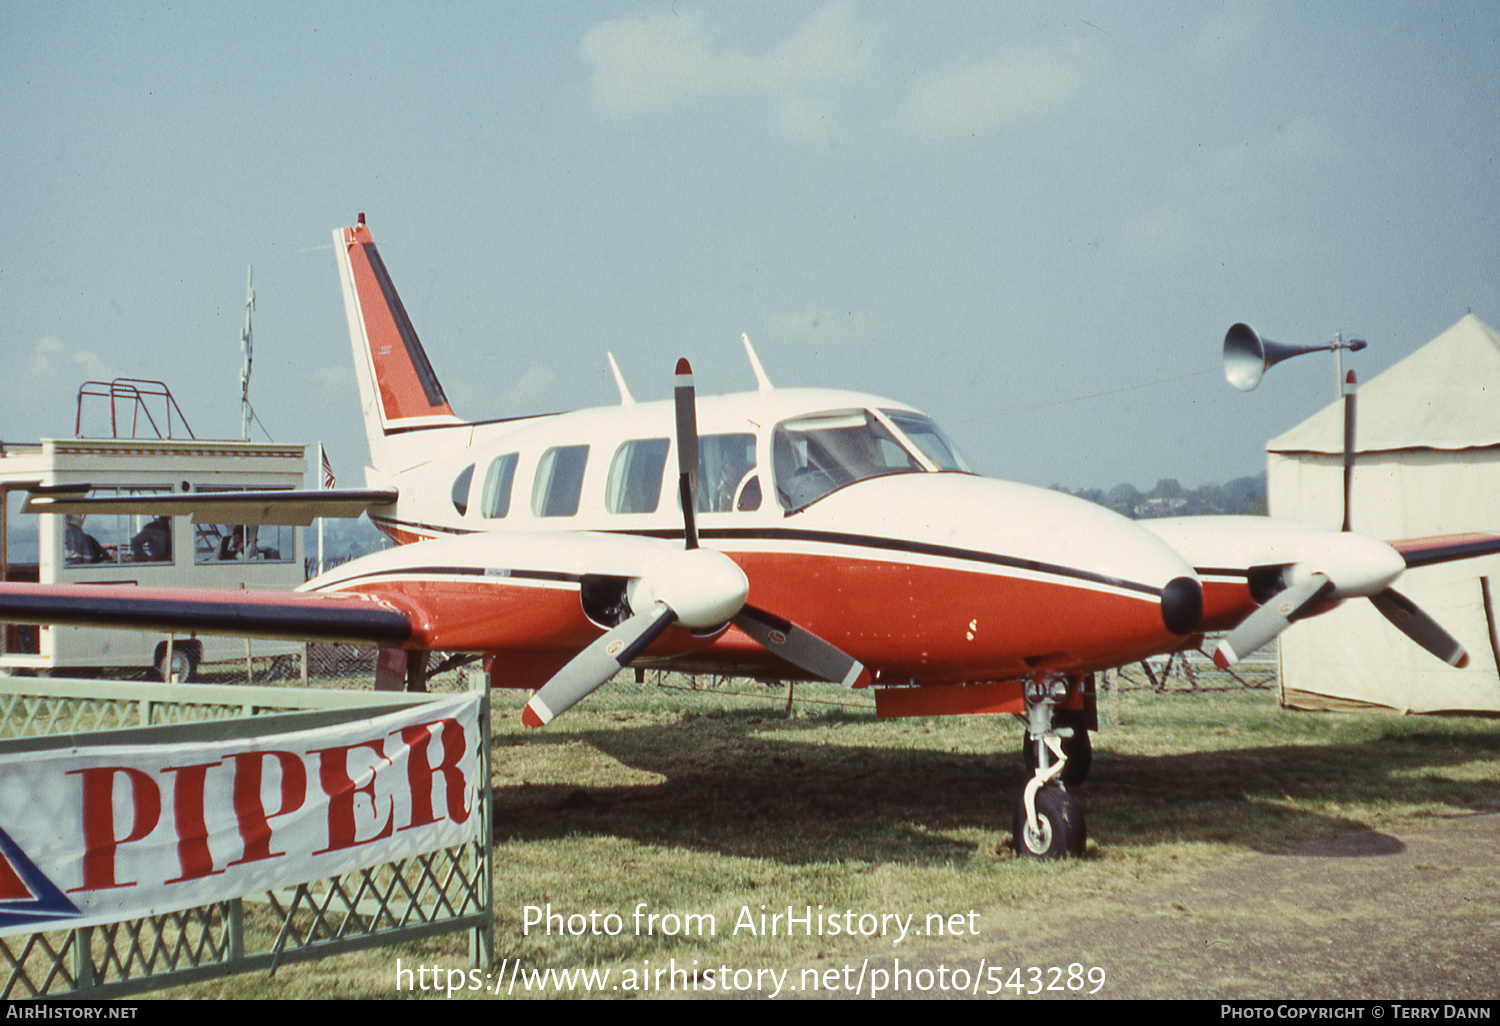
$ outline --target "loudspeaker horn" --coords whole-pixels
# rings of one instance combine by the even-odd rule
[[[1265,371],[1279,362],[1305,353],[1327,349],[1322,345],[1292,346],[1264,338],[1246,323],[1236,323],[1226,333],[1223,346],[1223,362],[1226,381],[1240,391],[1249,391],[1256,387]]]
[[[1249,391],[1256,387],[1265,371],[1276,364],[1292,357],[1311,352],[1344,349],[1355,351],[1364,348],[1367,343],[1356,338],[1344,343],[1341,339],[1330,343],[1298,346],[1281,343],[1262,337],[1246,323],[1236,323],[1225,334],[1223,349],[1223,364],[1226,381],[1240,391]]]

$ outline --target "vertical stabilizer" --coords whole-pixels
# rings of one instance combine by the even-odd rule
[[[452,410],[376,248],[361,213],[356,225],[333,231],[362,409],[373,464],[381,466],[387,436],[419,427],[461,424]]]

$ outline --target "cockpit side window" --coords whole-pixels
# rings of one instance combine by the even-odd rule
[[[787,510],[799,510],[837,489],[860,480],[897,473],[921,472],[924,468],[868,410],[851,410],[813,415],[786,421],[776,427],[772,440],[772,455],[778,501]]]
[[[956,471],[968,473],[973,472],[967,461],[938,426],[928,417],[907,411],[893,410],[882,411],[907,439],[941,470]]]
[[[755,435],[750,432],[702,436],[699,440],[699,476],[697,505],[700,512],[754,511],[760,507],[761,493],[756,467]]]

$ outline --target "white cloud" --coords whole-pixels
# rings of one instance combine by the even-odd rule
[[[630,15],[597,24],[585,36],[578,47],[578,57],[593,68],[586,90],[593,106],[608,117],[623,117],[659,113],[676,109],[719,91],[729,76],[729,58],[716,51],[706,14],[692,10],[677,15],[657,11]]]
[[[43,385],[72,382],[76,385],[86,380],[108,381],[121,376],[120,372],[92,352],[73,350],[59,336],[45,336],[34,347],[27,369],[35,383]]]
[[[771,127],[783,137],[802,143],[826,142],[834,131],[877,129],[925,139],[989,135],[1069,110],[1097,88],[1110,59],[1106,43],[1087,37],[1028,43],[990,41],[924,70],[897,70],[882,47],[889,27],[864,19],[849,2],[836,2],[823,8],[786,38],[761,52],[732,44],[726,22],[698,10],[645,11],[601,22],[585,33],[576,54],[591,69],[584,87],[589,106],[603,117],[621,121],[661,116],[737,99],[765,103]]]
[[[918,80],[908,95],[900,119],[911,131],[936,136],[987,135],[1053,115],[1075,104],[1096,86],[1108,61],[1108,50],[1100,41],[1088,39],[1069,39],[1051,43],[1022,46],[994,43]]]
[[[76,397],[80,386],[86,381],[108,381],[125,375],[93,352],[77,350],[58,336],[50,335],[40,339],[29,353],[20,352],[12,359],[0,361],[0,373],[9,383],[12,400],[7,403],[0,434],[12,440],[28,440],[38,437],[57,437],[60,431],[72,434]],[[90,417],[107,416],[107,406],[84,406],[85,426],[91,424]]]
[[[602,22],[588,31],[578,46],[578,58],[592,68],[585,92],[592,107],[607,118],[624,119],[670,113],[723,97],[734,95],[762,96],[778,107],[786,102],[806,106],[808,94],[858,77],[869,68],[874,54],[873,29],[861,23],[848,3],[836,3],[822,10],[790,37],[763,54],[753,54],[726,44],[721,25],[700,10],[645,11]]]

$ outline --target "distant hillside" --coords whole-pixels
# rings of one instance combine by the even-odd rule
[[[1267,486],[1265,474],[1235,479],[1225,484],[1208,484],[1195,489],[1186,489],[1175,479],[1161,479],[1150,492],[1142,492],[1130,484],[1120,484],[1106,491],[1099,489],[1085,489],[1074,491],[1055,484],[1051,488],[1100,504],[1133,519],[1144,519],[1160,517],[1225,514],[1267,515]]]

